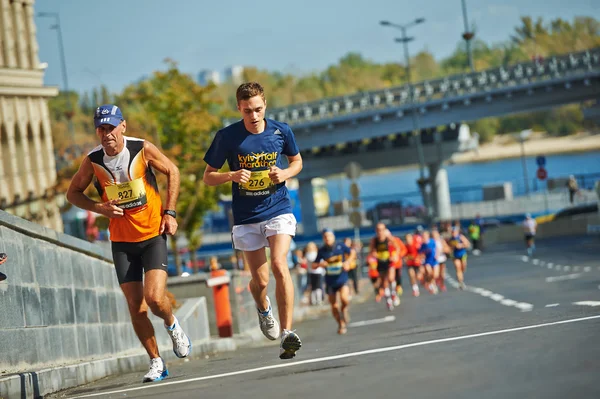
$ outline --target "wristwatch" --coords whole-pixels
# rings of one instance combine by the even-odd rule
[[[163,215],[168,215],[174,218],[176,218],[176,211],[174,210],[164,210],[163,213]]]

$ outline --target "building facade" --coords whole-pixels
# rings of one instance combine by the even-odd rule
[[[57,202],[58,196],[54,189],[56,182],[56,170],[47,99],[58,94],[58,88],[43,86],[44,69],[40,66],[34,19],[34,0],[0,0],[0,209],[62,232],[62,222]]]

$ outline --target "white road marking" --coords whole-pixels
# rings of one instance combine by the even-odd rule
[[[348,327],[357,327],[371,325],[384,323],[388,322],[392,322],[396,320],[395,316],[391,315],[383,318],[377,319],[369,320],[354,322],[348,324]]]
[[[168,386],[215,379],[246,374],[269,370],[293,367],[307,364],[311,364],[375,354],[401,350],[416,347],[469,339],[502,334],[546,327],[557,325],[574,323],[591,320],[599,319],[600,315],[595,315],[581,318],[564,320],[499,330],[485,332],[453,337],[418,342],[395,346],[379,348],[324,357],[286,363],[279,363],[272,365],[206,376],[174,381],[169,381],[132,388],[110,391],[99,392],[76,397],[78,398],[91,397],[105,395],[118,394],[128,392],[160,388]]]
[[[547,283],[548,282],[554,282],[568,280],[575,279],[581,277],[581,273],[576,273],[567,275],[560,276],[548,277],[545,279]]]
[[[567,265],[568,266],[564,266],[564,271],[570,271],[571,267]]]
[[[550,262],[546,265],[550,268],[551,268],[555,265],[554,264]]]
[[[533,259],[532,262],[534,265],[538,265],[539,264],[539,260],[537,259]]]
[[[495,293],[486,289],[468,285],[466,290],[482,296],[487,297],[505,306],[514,307],[518,308],[522,311],[530,311],[533,309],[533,305],[525,302],[520,302],[506,298],[502,294]],[[459,283],[450,276],[446,275],[446,280],[451,286],[458,288]]]
[[[522,256],[522,258],[521,258],[523,262],[527,262],[529,261],[529,257],[527,256]]]
[[[559,303],[554,303],[552,304],[548,304],[544,306],[547,308],[551,307],[555,307],[559,306]]]
[[[589,267],[584,267],[584,272],[591,272],[591,267],[587,266]]]
[[[600,301],[578,301],[580,302],[575,302],[572,304],[576,305],[589,306],[593,307],[600,306]]]
[[[548,269],[552,269],[552,267],[550,264],[548,265],[547,266]],[[559,269],[558,265],[557,268],[558,269]]]

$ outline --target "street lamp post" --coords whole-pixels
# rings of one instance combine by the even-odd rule
[[[408,46],[408,42],[414,40],[414,37],[408,37],[406,32],[408,28],[425,22],[425,18],[419,18],[409,23],[402,25],[393,23],[388,21],[380,21],[380,25],[385,26],[390,26],[399,29],[402,35],[400,38],[396,38],[395,41],[403,44],[406,68],[407,82],[410,94],[409,97],[410,105],[412,109],[413,131],[413,137],[415,137],[417,153],[419,164],[420,179],[419,180],[421,185],[425,180],[425,162],[420,132],[420,126],[417,106],[414,97],[414,92],[412,84],[410,61]],[[431,211],[429,202],[424,189],[424,200],[428,215],[431,216]]]
[[[465,31],[462,36],[466,43],[466,49],[468,58],[468,62],[471,72],[475,72],[473,61],[472,51],[471,46],[471,41],[474,37],[474,33],[469,28],[466,5],[466,0],[462,0],[462,7],[464,23],[465,27]]]
[[[68,128],[71,139],[71,143],[74,144],[75,140],[74,128],[72,119],[74,114],[74,109],[71,101],[68,82],[68,78],[62,33],[59,14],[55,12],[40,12],[36,15],[40,17],[49,17],[55,19],[55,24],[49,28],[57,31],[59,51],[60,52],[62,76],[66,97],[67,110],[66,114],[68,121]]]
[[[526,162],[525,153],[524,143],[531,134],[532,132],[531,128],[520,132],[519,137],[521,145],[521,158],[524,177],[526,194],[529,195],[530,192],[529,187],[528,175]]]

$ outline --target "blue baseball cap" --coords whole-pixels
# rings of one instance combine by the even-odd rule
[[[103,105],[97,108],[94,115],[94,122],[96,128],[103,124],[108,124],[114,126],[118,126],[124,119],[121,110],[116,105],[108,104],[107,105]]]

